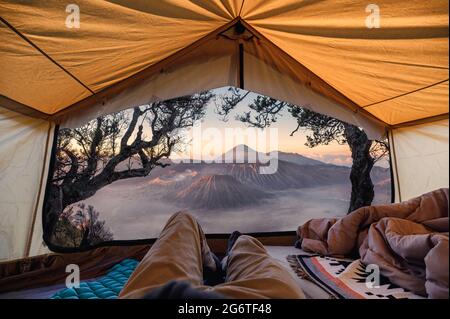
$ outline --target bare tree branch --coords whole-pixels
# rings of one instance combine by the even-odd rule
[[[156,102],[144,107],[136,107],[131,111],[125,111],[100,117],[75,130],[62,129],[58,139],[57,163],[52,184],[52,200],[50,205],[55,211],[50,219],[50,223],[54,225],[58,215],[63,209],[71,204],[93,195],[101,188],[117,180],[148,175],[155,166],[165,167],[169,164],[161,160],[169,157],[174,147],[183,140],[178,136],[183,129],[190,127],[205,115],[205,107],[214,96],[211,92],[203,92],[192,96],[178,98],[162,102]],[[140,167],[132,168],[131,162],[133,158],[140,159]],[[127,168],[118,170],[120,163],[130,162]],[[144,135],[147,130],[150,134],[149,139]],[[119,141],[120,148],[116,149],[116,141]],[[102,168],[98,163],[103,163]]]
[[[130,137],[132,136],[130,135],[134,132],[136,125],[136,124],[141,114],[140,108],[139,107],[135,107],[133,110],[133,113],[132,118],[129,125],[122,138],[120,144],[121,150],[122,150],[126,147]]]
[[[227,92],[227,94],[222,95],[218,101],[215,101],[216,105],[215,111],[220,117],[222,121],[226,122],[228,121],[228,117],[232,110],[249,95],[249,91],[242,93],[241,89],[230,87]]]

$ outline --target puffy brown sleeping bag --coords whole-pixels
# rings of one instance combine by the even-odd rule
[[[449,298],[449,251],[448,238],[449,224],[448,211],[449,205],[448,188],[434,191],[402,203],[363,207],[340,219],[313,219],[298,228],[299,244],[303,250],[325,255],[346,256],[358,254],[364,264],[378,264],[381,274],[389,278],[391,282],[420,295],[430,298]]]

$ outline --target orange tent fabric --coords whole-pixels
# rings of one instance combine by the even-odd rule
[[[377,8],[368,7],[367,1],[229,0],[199,1],[170,0],[162,1],[78,1],[80,28],[67,28],[66,23],[73,12],[66,10],[66,3],[58,1],[37,1],[25,4],[14,1],[0,0],[0,31],[3,40],[0,45],[0,66],[2,70],[0,84],[3,106],[21,105],[41,112],[40,116],[52,116],[64,110],[75,111],[82,103],[94,108],[136,83],[127,79],[138,76],[141,82],[162,69],[147,70],[153,66],[167,67],[175,63],[190,50],[194,61],[196,56],[208,57],[208,52],[193,49],[200,44],[213,41],[236,22],[241,21],[256,40],[252,43],[242,38],[233,39],[237,43],[244,43],[245,53],[270,63],[274,68],[279,69],[278,61],[288,57],[288,67],[296,71],[296,81],[303,77],[304,85],[335,103],[367,116],[386,125],[393,125],[448,114],[448,2],[443,0],[421,1],[377,1]],[[224,85],[236,85],[237,79],[229,79]],[[260,53],[269,52],[276,58],[272,59]],[[269,51],[263,48],[266,42],[270,43]],[[221,54],[231,57],[231,53],[226,50]]]

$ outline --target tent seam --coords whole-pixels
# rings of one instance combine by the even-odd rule
[[[449,81],[448,77],[447,79],[443,80],[437,82],[418,89],[413,90],[405,93],[400,94],[396,96],[389,98],[376,102],[363,106],[360,107],[364,109],[366,109],[365,108],[379,104],[396,99],[411,94],[430,88]]]
[[[246,0],[242,0],[241,8],[240,9],[238,15],[239,18],[241,18],[241,12],[242,12],[245,1]]]
[[[24,115],[32,117],[47,120],[52,115],[36,109],[28,105],[22,103],[2,94],[0,94],[0,102],[1,106],[12,111],[20,113]]]
[[[390,128],[391,125],[369,112],[367,111],[352,99],[347,96],[340,91],[327,81],[318,75],[292,56],[269,39],[267,38],[260,32],[249,23],[243,19],[241,19],[245,27],[249,29],[254,34],[259,35],[258,40],[260,38],[274,46],[286,55],[291,59],[303,67],[325,84],[330,88],[354,105],[351,108],[350,105],[343,105],[343,107],[348,109],[356,114],[362,112],[361,114],[370,120],[377,122],[385,127]],[[321,93],[318,94],[322,95]]]
[[[0,17],[0,21],[2,21],[6,26],[20,37],[30,45],[38,51],[55,65],[68,75],[92,94],[96,93],[92,90],[85,84],[79,79],[66,69],[43,50],[13,26],[6,20],[2,17]]]
[[[450,118],[449,117],[449,112],[445,113],[439,114],[424,118],[421,118],[414,120],[402,122],[396,124],[392,124],[391,127],[392,129],[396,129],[410,126],[414,126],[442,120]]]
[[[92,96],[89,96],[66,107],[50,115],[50,120],[59,121],[58,118],[59,118],[74,111],[73,107],[80,103],[82,103],[88,99],[104,100],[106,95],[108,97],[108,91],[115,87],[120,85],[127,81],[131,81],[135,77],[140,76],[150,69],[154,69],[157,67],[163,70],[167,65],[167,61],[171,59],[176,61],[187,55],[191,53],[190,49],[194,50],[203,44],[201,41],[208,41],[213,38],[219,35],[225,28],[225,30],[233,26],[240,18],[234,18],[234,19],[226,23],[220,27],[215,29],[209,33],[195,41],[171,55],[168,56],[162,60],[143,69],[118,82],[114,83],[107,87],[97,92],[94,92]]]

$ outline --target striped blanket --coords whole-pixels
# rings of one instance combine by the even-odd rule
[[[423,298],[414,294],[409,291],[389,282],[387,278],[376,273],[376,268],[367,267],[359,260],[340,259],[326,256],[314,255],[291,255],[286,258],[292,268],[300,278],[308,280],[318,285],[328,293],[332,299],[404,299]]]

